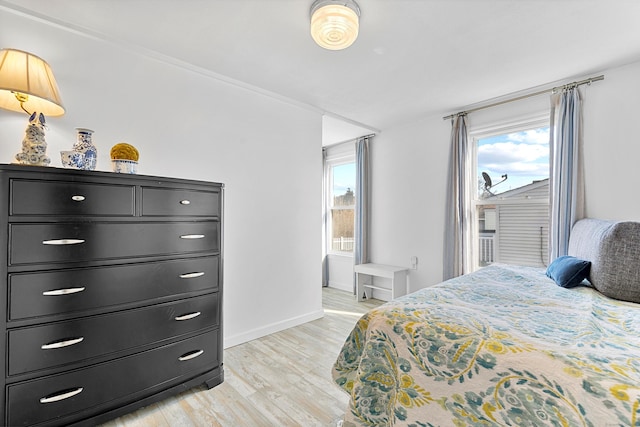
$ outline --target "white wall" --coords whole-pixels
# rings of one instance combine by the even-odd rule
[[[640,185],[640,135],[638,131],[640,120],[640,61],[626,66],[605,71],[605,80],[594,84],[586,90],[584,109],[585,157],[585,179],[586,215],[595,218],[640,221],[640,197],[638,197]]]
[[[442,260],[444,211],[450,130],[451,124],[441,118],[453,111],[443,111],[442,115],[384,130],[372,141],[372,262],[409,266],[411,254],[419,257],[418,269],[410,272],[410,287],[413,291],[442,281]],[[637,195],[640,184],[640,142],[636,127],[640,113],[640,61],[633,64],[604,71],[605,80],[581,87],[584,95],[584,145],[586,184],[586,215],[592,217],[623,220],[640,220],[640,199]],[[473,113],[467,117],[469,128],[489,128],[503,118],[518,119],[534,116],[549,109],[549,96],[544,95]]]
[[[327,254],[328,286],[334,288],[349,292],[353,292],[353,287],[354,275],[353,271],[354,267],[354,260],[353,256],[338,255],[332,254]]]
[[[62,118],[49,118],[46,137],[53,166],[60,166],[59,151],[71,148],[75,140],[75,127],[87,127],[95,130],[94,138],[99,150],[98,170],[110,171],[109,148],[117,142],[126,141],[136,146],[141,154],[138,173],[223,182],[226,186],[225,215],[225,232],[224,334],[227,347],[322,316],[321,295],[321,197],[322,179],[321,134],[322,118],[320,113],[180,67],[131,51],[123,47],[23,17],[0,9],[0,37],[3,47],[12,47],[35,53],[49,62],[57,79],[67,112]],[[27,115],[0,110],[0,163],[10,163],[20,147],[27,121]]]
[[[411,256],[418,256],[418,270],[411,270],[409,274],[410,292],[440,282],[442,275],[442,256],[444,212],[448,151],[449,124],[440,117],[431,117],[421,121],[384,130],[370,142],[372,182],[371,262],[410,267]],[[374,296],[384,299],[390,297],[381,293]]]

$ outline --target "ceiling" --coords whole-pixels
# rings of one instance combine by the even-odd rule
[[[585,77],[608,68],[640,60],[640,0],[357,0],[362,10],[360,34],[355,43],[345,51],[327,51],[314,44],[309,34],[309,11],[311,0],[1,0],[0,6],[35,16],[142,52],[206,71],[214,77],[263,92],[326,113],[325,130],[335,141],[408,122],[432,115],[458,111],[466,106],[553,82]]]

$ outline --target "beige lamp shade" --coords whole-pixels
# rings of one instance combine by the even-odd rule
[[[37,56],[23,51],[12,49],[1,49],[0,54],[0,108],[15,111],[26,111],[30,113],[37,112],[42,113],[46,116],[61,116],[65,112],[54,76],[47,62]]]
[[[316,0],[311,7],[311,36],[318,45],[326,49],[333,50],[339,50],[347,48],[355,41],[358,36],[359,27],[360,7],[352,0]]]

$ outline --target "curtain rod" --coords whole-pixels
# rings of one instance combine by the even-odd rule
[[[371,139],[371,138],[376,136],[375,132],[372,134],[366,135],[348,139],[334,143],[332,143],[328,145],[323,147],[324,148],[332,146],[354,142],[361,138],[366,138]]]
[[[443,117],[443,120],[451,119],[455,117],[463,115],[480,110],[497,106],[531,97],[537,96],[551,92],[552,93],[586,84],[590,85],[592,82],[599,81],[604,79],[604,74],[599,76],[593,77],[579,81],[567,84],[549,89],[543,90],[528,94],[505,100],[459,112]]]

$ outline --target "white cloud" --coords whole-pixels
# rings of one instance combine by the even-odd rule
[[[507,137],[509,141],[515,141],[520,143],[531,144],[548,145],[549,141],[549,127],[545,128],[533,129],[529,130],[515,133],[508,134]]]
[[[485,139],[478,147],[478,169],[479,181],[481,172],[487,172],[495,184],[501,181],[504,174],[508,175],[508,179],[494,190],[498,193],[529,184],[534,181],[549,177],[549,128],[543,128],[509,134]]]
[[[529,162],[533,162],[547,158],[549,154],[548,146],[537,144],[533,144],[515,143],[510,141],[508,142],[500,142],[478,146],[478,165],[497,164],[516,163],[521,162],[525,163]]]

